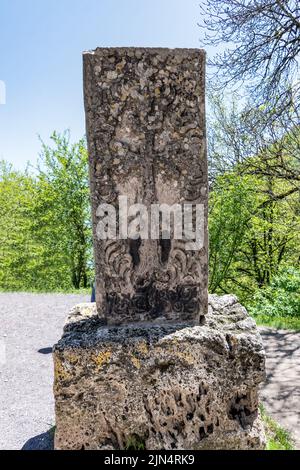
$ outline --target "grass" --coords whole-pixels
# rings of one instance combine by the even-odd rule
[[[91,295],[91,287],[87,287],[89,288],[83,288],[77,289],[73,288],[67,289],[57,289],[53,290],[41,289],[24,289],[14,290],[10,289],[6,290],[7,289],[0,289],[0,293],[20,293],[41,294],[72,294],[87,295]]]
[[[51,427],[48,432],[50,435],[54,437],[56,429],[56,425],[55,425]]]
[[[260,404],[260,409],[263,422],[264,423],[267,440],[267,445],[266,450],[295,450],[294,443],[292,438],[289,432],[282,427],[272,418],[267,414],[265,408]]]
[[[145,450],[145,445],[144,438],[143,440],[140,436],[134,435],[130,437],[126,443],[125,448],[126,451],[140,451]]]
[[[255,315],[253,317],[258,325],[263,326],[271,327],[279,329],[284,329],[289,330],[300,331],[300,318],[294,317],[286,317],[263,315]]]

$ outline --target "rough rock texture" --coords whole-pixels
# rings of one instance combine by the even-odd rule
[[[198,325],[207,311],[207,249],[208,245],[207,228],[207,204],[208,194],[205,113],[205,51],[197,49],[100,48],[84,54],[84,88],[91,186],[96,276],[96,300],[99,314],[103,312],[109,325],[117,325],[158,320],[173,322],[184,321]],[[117,224],[117,239],[99,240],[99,223],[103,223],[103,215],[99,211],[99,204],[112,204],[119,216],[120,196],[127,197],[128,208],[134,204],[141,203],[146,207],[149,219],[153,204],[181,205],[188,204],[201,207],[199,214],[201,229],[201,249],[186,250],[187,236],[180,240],[174,232],[160,233],[160,239],[127,238],[122,220]],[[125,235],[123,240],[119,238],[120,232]]]
[[[102,326],[94,304],[87,304],[74,308],[65,326],[64,335],[54,349],[55,377],[56,426],[55,449],[122,449],[142,443],[146,449],[263,449],[266,441],[258,412],[258,387],[265,377],[265,357],[261,339],[254,322],[233,296],[209,296],[209,311],[204,325],[194,327],[182,325],[134,325],[115,327]]]

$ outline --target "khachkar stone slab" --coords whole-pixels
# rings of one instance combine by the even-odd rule
[[[209,297],[209,307],[205,325],[191,327],[168,324],[152,325],[149,329],[144,325],[135,325],[115,327],[102,326],[94,304],[82,304],[73,309],[66,324],[63,337],[54,348],[56,421],[55,448],[68,450],[91,449],[101,450],[108,449],[144,448],[152,450],[167,449],[193,450],[202,449],[263,449],[265,445],[265,436],[258,408],[258,387],[265,377],[265,357],[261,338],[254,322],[234,296],[219,297],[214,295]]]
[[[207,311],[207,246],[207,194],[208,190],[205,124],[205,51],[196,49],[179,49],[107,48],[84,53],[84,87],[91,184],[96,275],[96,295],[98,311],[104,315],[108,324],[117,325],[133,322],[189,322],[199,325]],[[156,239],[148,226],[149,238],[128,239],[124,210],[125,199],[129,208],[136,204],[143,204],[150,213],[154,205],[173,207],[179,204],[182,209],[186,205],[193,206],[193,223],[196,217],[194,208],[197,207],[201,228],[200,240],[195,236],[196,245],[188,246],[186,230],[182,239],[174,232],[161,230],[160,239]],[[104,204],[113,205],[117,213],[116,239],[99,239],[99,233],[105,211]],[[132,213],[128,210],[128,221],[132,220]],[[122,218],[120,207],[122,203]]]

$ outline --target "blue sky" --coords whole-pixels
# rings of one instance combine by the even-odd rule
[[[6,86],[6,105],[0,105],[0,157],[13,163],[16,168],[24,168],[27,161],[36,162],[40,147],[38,133],[46,142],[53,130],[61,131],[71,129],[72,140],[76,140],[83,136],[85,131],[82,89],[82,51],[103,46],[125,46],[198,47],[201,31],[197,25],[200,18],[199,0],[0,0],[0,80],[4,81]]]

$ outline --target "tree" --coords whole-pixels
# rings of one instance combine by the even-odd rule
[[[255,155],[259,148],[256,133],[250,132],[248,117],[239,104],[240,98],[238,94],[232,94],[231,99],[226,102],[220,94],[214,93],[209,93],[209,100],[208,135],[208,146],[209,172],[210,182],[213,183],[217,176],[226,173],[246,161],[246,159]]]
[[[24,172],[16,171],[7,162],[0,162],[0,289],[9,290],[33,290],[46,291],[67,290],[74,288],[86,287],[93,276],[92,248],[90,214],[87,153],[84,139],[71,145],[69,133],[61,135],[54,133],[52,137],[53,146],[42,145],[42,152],[37,170],[33,172],[28,169]]]
[[[227,293],[227,288],[228,280],[236,278],[236,272],[235,265],[239,257],[239,251],[244,241],[249,222],[251,218],[254,204],[253,201],[256,197],[253,191],[253,182],[248,178],[240,177],[237,173],[228,173],[218,177],[215,182],[213,191],[210,196],[209,214],[210,264],[209,289],[213,293],[219,290]]]
[[[222,53],[217,53],[209,63],[217,68],[218,82],[224,86],[244,83],[255,104],[267,106],[269,112],[267,116],[282,115],[292,107],[298,110],[299,102],[300,83],[298,74],[300,45],[300,9],[298,0],[206,0],[200,6],[204,19],[201,25],[205,30],[203,44],[212,46],[227,45],[227,49]]]
[[[92,253],[88,172],[88,160],[86,146],[83,139],[76,143],[71,145],[69,131],[61,135],[54,133],[51,138],[54,144],[53,148],[42,143],[42,152],[39,163],[37,180],[38,196],[35,209],[36,231],[36,237],[45,240],[46,253],[43,254],[48,263],[66,265],[71,281],[74,288],[86,287],[91,279]]]
[[[33,203],[36,197],[36,186],[34,178],[26,171],[24,173],[13,170],[12,166],[3,161],[0,164],[0,270],[0,288],[7,290],[19,290],[28,288],[32,288],[36,281],[36,259],[35,254],[38,248],[32,236],[32,223]]]
[[[297,194],[290,191],[287,181],[253,175],[243,174],[239,168],[216,178],[210,198],[209,228],[210,234],[210,291],[233,292],[237,294],[244,300],[258,289],[264,288],[270,284],[282,266],[299,266],[300,226],[300,218],[297,210],[299,203]],[[284,198],[272,200],[270,193],[275,194],[285,194]]]
[[[254,175],[263,178],[285,181],[286,185],[276,185],[276,190],[266,189],[264,194],[269,196],[269,202],[282,199],[297,192],[300,203],[300,126],[294,126],[290,128],[280,119],[266,126],[264,124],[264,106],[256,110],[251,108],[250,104],[244,103],[242,107],[238,105],[239,96],[234,94],[230,102],[225,103],[220,95],[210,94],[210,111],[208,137],[209,141],[209,171],[212,184],[217,176],[233,169],[243,174]],[[263,203],[268,205],[268,200]]]

